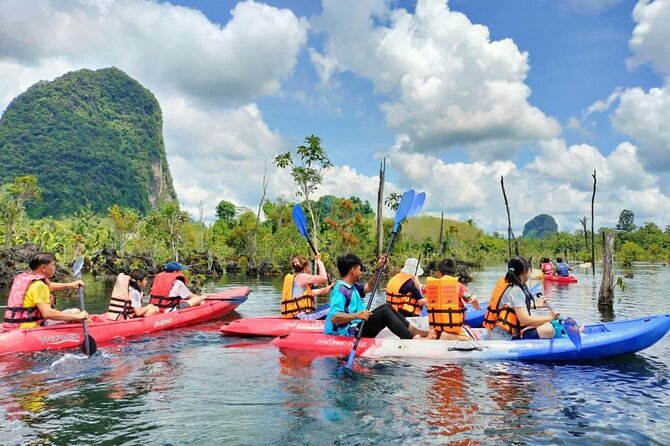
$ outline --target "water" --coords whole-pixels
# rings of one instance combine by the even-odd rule
[[[244,445],[294,444],[308,445],[417,444],[483,445],[488,444],[622,444],[670,444],[670,335],[645,351],[632,356],[585,365],[533,364],[512,361],[444,363],[424,361],[364,361],[356,374],[343,374],[337,360],[294,353],[286,356],[268,344],[268,339],[246,340],[222,337],[217,330],[222,321],[135,338],[128,342],[102,346],[91,359],[74,352],[52,352],[0,357],[0,444],[105,444],[194,445],[211,444]],[[599,276],[594,283],[586,272],[576,271],[581,283],[564,286],[549,284],[545,291],[557,310],[582,322],[628,318],[670,311],[666,296],[670,279],[670,266],[638,265],[616,274],[633,273],[624,292],[618,291],[614,314],[600,314],[596,305]],[[279,312],[279,282],[229,277],[206,286],[208,290],[240,284],[252,287],[250,299],[224,320]],[[87,286],[89,310],[103,311],[112,285],[98,281]],[[487,297],[501,270],[490,268],[474,274],[473,291]]]

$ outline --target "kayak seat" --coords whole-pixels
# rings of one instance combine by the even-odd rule
[[[594,325],[589,325],[584,327],[583,333],[586,334],[609,332],[609,331],[605,325],[601,323],[602,324]]]

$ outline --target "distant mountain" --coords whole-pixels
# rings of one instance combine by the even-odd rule
[[[111,67],[95,71],[83,70],[68,73],[50,82],[40,81],[12,101],[0,119],[0,184],[10,182],[17,176],[35,174],[43,191],[41,202],[29,205],[28,212],[33,217],[71,215],[89,205],[94,212],[103,213],[114,203],[144,212],[161,201],[175,200],[176,196],[166,157],[162,133],[162,115],[159,104],[151,92],[119,69]]]
[[[554,218],[547,214],[541,214],[536,216],[525,224],[523,231],[523,238],[543,238],[548,235],[558,232],[558,226]]]

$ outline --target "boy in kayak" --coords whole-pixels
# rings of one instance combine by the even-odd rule
[[[310,269],[310,263],[306,258],[299,256],[292,258],[291,262],[292,274],[287,274],[284,279],[282,291],[281,314],[284,319],[296,318],[300,315],[303,316],[314,312],[316,308],[315,303],[314,296],[328,294],[332,288],[332,285],[312,290],[312,285],[319,284],[327,284],[328,280],[327,272],[319,254],[314,257],[317,264],[317,275],[312,275]],[[324,317],[322,313],[321,318]]]
[[[367,310],[362,298],[372,290],[379,269],[385,261],[384,255],[377,261],[377,269],[367,283],[358,282],[364,267],[360,259],[351,253],[337,258],[337,264],[341,279],[334,286],[330,295],[330,308],[324,329],[324,334],[346,336],[355,336],[362,320],[366,320],[361,337],[373,338],[386,327],[402,339],[411,339],[418,335],[426,337],[429,331],[419,329],[408,322],[406,318],[386,303],[372,311]]]
[[[122,273],[118,275],[112,294],[107,314],[107,318],[113,321],[153,315],[159,313],[159,309],[154,305],[150,304],[142,306],[143,291],[148,282],[148,273],[144,270],[139,268],[132,271],[130,276]]]
[[[417,258],[408,258],[405,263],[401,271],[389,280],[386,289],[386,302],[401,314],[407,317],[420,316],[421,308],[426,305],[426,300],[421,292],[421,285],[418,279],[419,276],[423,275],[424,271],[418,264]]]
[[[566,277],[569,276],[569,271],[572,271],[572,269],[565,261],[564,263],[562,257],[558,257],[557,260],[557,265],[556,274],[560,276]]]
[[[545,304],[549,300],[543,297],[533,298],[525,285],[529,277],[530,267],[528,262],[523,256],[517,256],[509,261],[507,274],[497,282],[492,294],[484,319],[483,326],[488,329],[488,339],[509,339],[510,335],[515,339],[544,339],[556,337],[562,337],[565,333],[563,328],[558,324],[559,314],[550,310],[550,315],[544,316],[531,316],[531,309],[542,308],[547,308]]]
[[[481,308],[477,297],[462,283],[458,279],[456,261],[452,258],[442,259],[438,266],[438,278],[428,277],[425,290],[427,302],[430,331],[429,339],[456,340],[472,338],[464,326],[465,308],[466,303],[472,303],[475,309],[479,310]]]
[[[159,308],[160,312],[169,312],[189,307],[201,305],[203,301],[203,297],[192,293],[187,286],[187,280],[182,271],[188,268],[176,261],[170,261],[165,266],[165,270],[157,275],[154,280],[150,292],[151,298],[149,302]]]
[[[3,327],[7,329],[27,329],[45,325],[52,325],[60,323],[82,321],[88,317],[88,313],[77,309],[69,309],[62,311],[54,309],[55,299],[53,292],[68,289],[76,289],[85,285],[81,280],[65,283],[50,282],[49,280],[55,273],[56,266],[54,255],[49,253],[36,253],[29,260],[29,265],[30,272],[22,272],[15,277],[9,294]]]

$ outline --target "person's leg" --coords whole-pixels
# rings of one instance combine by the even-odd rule
[[[395,334],[402,339],[413,339],[413,335],[408,327],[410,326],[405,317],[401,315],[390,306],[388,304],[384,304],[373,311],[370,317],[365,323],[363,328],[362,337],[373,338],[377,336],[381,330],[387,327]]]
[[[188,302],[190,306],[198,306],[202,304],[203,302],[203,298],[200,296],[194,296],[194,297],[187,299],[186,302]]]

